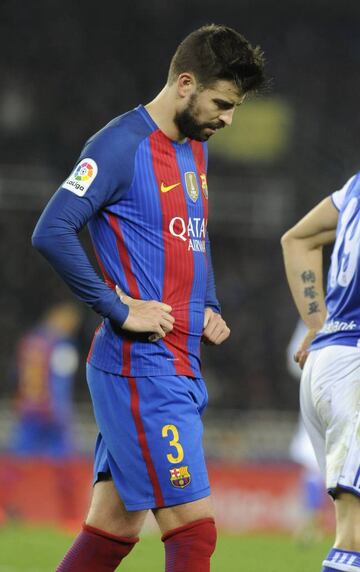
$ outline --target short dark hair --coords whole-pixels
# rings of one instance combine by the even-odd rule
[[[201,27],[188,35],[179,45],[171,61],[168,77],[168,83],[172,84],[181,73],[192,72],[203,87],[208,87],[216,81],[221,79],[234,81],[242,93],[258,90],[265,83],[264,72],[265,60],[260,46],[253,48],[249,42],[239,33],[231,28],[223,25],[210,24]]]

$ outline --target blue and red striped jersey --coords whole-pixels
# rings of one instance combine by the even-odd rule
[[[128,376],[171,374],[198,377],[200,372],[200,343],[203,329],[204,309],[209,305],[215,312],[220,310],[215,291],[207,231],[208,210],[207,167],[207,144],[191,140],[181,143],[171,140],[159,129],[142,105],[115,119],[87,142],[73,171],[44,211],[33,236],[34,244],[43,252],[81,299],[86,301],[105,318],[95,334],[88,358],[89,362],[102,370]],[[114,292],[116,283],[126,293],[135,298],[146,300],[159,300],[171,305],[175,322],[173,331],[156,343],[149,342],[147,335],[130,334],[120,327],[127,314]],[[75,244],[70,234],[75,233],[87,222],[96,256],[106,284],[99,284],[79,244]],[[69,231],[68,239],[63,228],[64,219]]]
[[[18,343],[16,368],[17,372],[17,388],[16,405],[19,416],[23,418],[36,416],[38,420],[55,421],[65,426],[70,422],[72,411],[73,383],[78,361],[78,354],[72,339],[61,335],[46,326],[39,326],[26,334]]]

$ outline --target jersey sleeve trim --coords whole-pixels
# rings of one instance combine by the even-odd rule
[[[341,210],[342,206],[347,195],[353,188],[356,182],[359,178],[359,174],[355,174],[357,175],[352,176],[340,190],[336,191],[331,195],[331,199],[336,209],[339,211]]]

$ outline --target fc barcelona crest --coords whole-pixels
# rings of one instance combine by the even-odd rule
[[[195,172],[186,172],[185,175],[185,179],[186,189],[189,196],[192,200],[194,202],[196,202],[198,198],[199,194],[199,189],[196,174]]]
[[[187,486],[191,481],[191,476],[188,470],[188,466],[184,466],[177,468],[169,469],[170,473],[170,480],[172,484],[175,488],[183,488]]]
[[[203,174],[200,174],[201,184],[201,185],[205,198],[208,199],[208,189],[206,176],[203,172]]]

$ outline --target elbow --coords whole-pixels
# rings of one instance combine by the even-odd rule
[[[47,235],[42,233],[37,232],[36,228],[32,235],[31,240],[32,246],[38,251],[44,255],[49,251],[50,244],[50,236]]]
[[[294,239],[292,229],[290,229],[281,236],[281,238],[280,242],[283,250],[285,250]]]
[[[44,245],[44,237],[40,236],[39,235],[35,229],[32,235],[31,240],[32,245],[35,249],[40,251],[43,249]]]
[[[316,250],[322,250],[323,244],[319,240],[318,236],[303,236],[299,235],[298,229],[295,230],[295,226],[282,235],[281,240],[281,246],[284,253],[293,252],[308,252]]]

